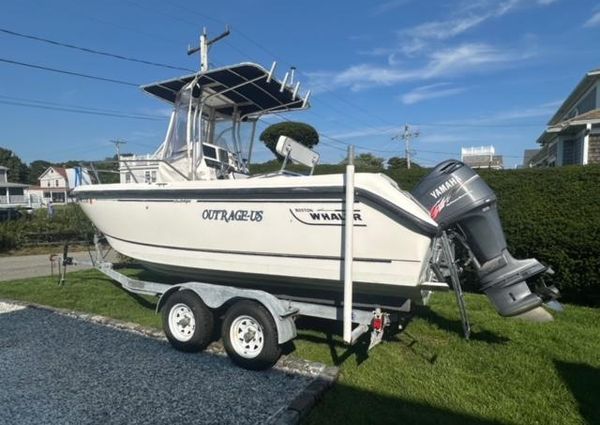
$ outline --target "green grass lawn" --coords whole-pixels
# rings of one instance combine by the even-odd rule
[[[462,338],[459,318],[452,293],[434,295],[430,308],[420,309],[403,332],[397,333],[367,354],[364,341],[349,350],[341,343],[338,327],[323,321],[299,321],[299,336],[294,343],[294,356],[341,366],[340,381],[312,411],[306,422],[312,424],[560,424],[600,424],[600,310],[567,305],[563,313],[555,315],[556,321],[539,324],[498,317],[484,296],[468,294],[467,301],[473,325],[472,340],[466,341]],[[154,312],[155,299],[132,296],[94,270],[71,273],[64,288],[58,287],[55,278],[40,278],[0,283],[0,298],[26,301],[98,314],[160,328],[160,319]]]

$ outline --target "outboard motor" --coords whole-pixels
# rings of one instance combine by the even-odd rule
[[[513,316],[526,312],[542,304],[543,300],[528,287],[525,281],[549,269],[534,259],[516,260],[508,251],[505,237],[497,211],[495,194],[479,175],[468,166],[457,160],[447,160],[436,166],[431,173],[420,181],[411,194],[429,211],[431,216],[440,226],[442,230],[455,228],[463,237],[466,248],[471,252],[480,282],[480,288],[490,299],[501,316]],[[556,288],[544,288],[554,294],[554,299],[558,295]]]

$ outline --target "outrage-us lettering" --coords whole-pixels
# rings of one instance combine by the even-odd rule
[[[214,209],[207,209],[202,212],[202,220],[223,221],[227,223],[234,221],[251,222],[260,222],[263,218],[263,210],[236,210]]]

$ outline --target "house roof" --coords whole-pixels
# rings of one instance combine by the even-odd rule
[[[10,168],[3,166],[1,166],[0,164],[0,170],[7,170]]]
[[[557,124],[562,116],[570,110],[577,102],[600,78],[600,69],[596,69],[588,72],[571,93],[553,116],[548,123],[548,127]]]
[[[532,160],[541,150],[542,149],[538,148],[536,149],[526,149],[525,148],[523,157],[524,157],[523,161],[523,165],[527,166]]]
[[[540,135],[537,141],[538,143],[543,144],[551,140],[556,135],[564,132],[567,134],[576,133],[583,129],[588,124],[600,124],[600,109],[595,109],[550,126]]]
[[[40,179],[43,177],[52,169],[56,172],[66,180],[68,179],[66,169],[62,167],[50,166],[40,175],[38,179]]]

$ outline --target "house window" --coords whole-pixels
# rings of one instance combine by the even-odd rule
[[[145,171],[145,183],[150,183],[151,181],[151,175],[150,171]]]
[[[62,192],[55,192],[53,193],[52,194],[52,202],[57,203],[65,203],[65,194]]]
[[[55,182],[55,186],[58,187],[59,185],[59,180],[56,180]]]
[[[127,183],[131,183],[131,173],[127,172],[125,176],[125,182]]]
[[[563,158],[562,165],[581,164],[582,162],[582,148],[580,140],[574,139],[576,140],[567,140],[563,141]]]
[[[157,180],[157,173],[156,171],[152,171],[151,174],[151,180],[154,184]]]
[[[47,181],[47,187],[50,187],[51,186],[51,182],[49,181]]]

